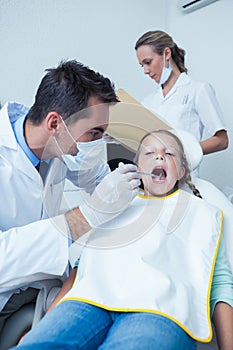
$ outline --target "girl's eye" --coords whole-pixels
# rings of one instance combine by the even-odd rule
[[[166,152],[165,153],[165,154],[172,157],[175,156],[172,152],[168,151]]]
[[[150,155],[154,153],[152,151],[148,151],[144,153],[146,154],[144,155]]]

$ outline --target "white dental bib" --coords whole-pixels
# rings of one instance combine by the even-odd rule
[[[214,266],[221,235],[222,213],[215,207],[187,192],[180,190],[165,198],[146,197],[139,195],[128,209],[113,221],[89,233],[83,248],[76,280],[73,287],[64,298],[63,301],[68,299],[79,300],[110,310],[119,311],[136,311],[157,313],[169,318],[175,322],[196,340],[206,342],[211,340],[212,336],[209,301]]]

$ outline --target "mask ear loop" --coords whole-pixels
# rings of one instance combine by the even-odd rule
[[[59,115],[59,116],[68,134],[71,138],[74,143],[76,143],[76,142],[71,134],[64,121],[60,114]],[[53,136],[54,138],[55,143],[57,147],[61,154],[61,156],[65,154],[61,148],[55,136]],[[59,125],[57,125],[56,130],[60,129],[59,128]]]
[[[56,137],[54,136],[53,135],[55,143],[57,147],[61,154],[61,156],[65,154],[64,153],[61,148],[57,141]]]
[[[74,143],[76,143],[76,141],[71,134],[68,128],[63,119],[61,115],[59,113],[59,117],[60,117],[63,124],[67,132],[71,138]]]
[[[165,53],[165,49],[163,54],[164,62],[164,68],[166,68],[166,62]]]
[[[68,134],[74,143],[76,144],[76,141],[71,134],[63,119],[61,115],[59,113],[59,116]],[[54,139],[57,147],[61,154],[61,156],[64,155],[65,155],[65,154],[58,143],[58,142],[55,136],[54,135]],[[57,131],[59,127],[60,126],[57,126]]]

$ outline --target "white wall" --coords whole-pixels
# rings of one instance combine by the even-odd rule
[[[233,0],[220,0],[206,7],[186,15],[182,14],[176,7],[177,0],[118,0],[117,2],[106,0],[93,1],[69,0],[0,0],[0,43],[1,47],[0,64],[0,100],[2,104],[9,100],[14,100],[31,105],[37,88],[46,68],[56,66],[61,59],[76,59],[110,77],[115,83],[116,88],[123,87],[139,101],[154,88],[153,82],[144,76],[137,62],[134,47],[135,42],[140,35],[150,29],[160,29],[168,31],[173,37],[187,52],[187,65],[192,76],[197,79],[211,82],[214,87],[223,110],[230,138],[232,138],[233,126],[230,102],[231,82],[230,78],[233,53],[232,37],[233,31],[233,25],[230,17],[233,12]],[[233,186],[232,174],[233,168],[231,160],[232,145],[229,150],[205,157],[205,161],[203,165],[203,176],[209,179],[221,188],[225,185]]]
[[[150,26],[164,27],[164,7],[166,2],[153,0],[143,2],[139,0],[121,0],[116,2],[107,0],[92,1],[74,0],[0,0],[0,41],[1,45],[0,66],[0,99],[3,103],[7,100],[16,100],[28,104],[33,102],[34,95],[45,68],[55,66],[62,59],[76,59],[84,63],[110,77],[115,83],[116,87],[123,86],[127,89],[132,90],[136,95],[137,87],[137,77],[141,77],[134,51],[134,44],[137,37],[145,30],[145,23]],[[147,87],[147,80],[143,84]],[[155,10],[157,15],[155,20]]]

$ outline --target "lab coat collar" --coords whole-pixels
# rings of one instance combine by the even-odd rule
[[[1,147],[6,149],[5,156],[7,157],[11,157],[11,160],[19,171],[23,172],[27,177],[41,181],[40,175],[34,167],[29,159],[19,145],[15,137],[14,132],[12,128],[11,122],[15,122],[19,118],[27,113],[29,109],[21,104],[8,102],[3,107],[0,111],[0,141]],[[9,149],[13,150],[13,153],[8,153]]]
[[[9,102],[8,105],[8,112],[9,118],[11,122],[11,123],[16,121],[18,119],[22,117],[22,116],[26,116],[29,110],[29,108],[19,103],[15,102]]]
[[[173,94],[174,94],[179,87],[186,85],[190,83],[190,79],[188,75],[185,72],[181,73],[174,85],[171,89],[164,98],[162,87],[160,88],[160,92],[161,96],[164,100],[168,98]]]
[[[16,138],[18,143],[22,149],[33,165],[34,167],[38,165],[40,161],[40,160],[32,151],[28,145],[25,138],[24,133],[24,125],[26,117],[27,116],[20,116],[12,126],[14,131],[15,137]]]
[[[178,87],[188,84],[190,81],[190,79],[188,75],[184,72],[182,73],[181,73],[174,86],[175,87],[177,88]]]
[[[18,146],[18,144],[13,131],[11,123],[15,121],[20,117],[27,114],[29,108],[21,104],[13,102],[7,102],[0,111],[0,142],[6,147],[11,148],[16,150]]]

